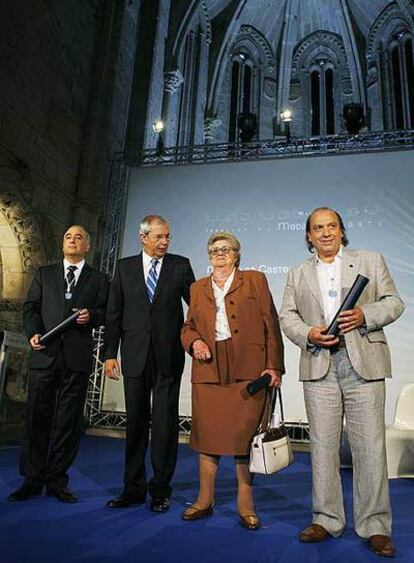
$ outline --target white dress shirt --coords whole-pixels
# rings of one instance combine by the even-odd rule
[[[317,255],[316,260],[316,265],[318,276],[319,285],[323,301],[324,316],[325,324],[329,325],[341,304],[341,273],[342,251],[343,248],[341,244],[340,250],[332,263],[323,262]]]
[[[78,282],[80,276],[85,263],[85,259],[84,259],[78,263],[75,264],[71,263],[65,259],[63,261],[64,271],[66,290],[68,292],[75,287]],[[75,280],[73,284],[72,284],[70,288],[69,285],[67,281],[67,277],[69,270],[69,266],[76,266],[77,269],[73,271],[75,278]]]
[[[157,280],[159,277],[163,261],[163,257],[159,258],[149,256],[143,249],[142,254],[143,263],[144,277],[145,281],[147,280],[151,267],[152,269],[152,265],[151,261],[155,258],[159,261],[158,262],[156,266]]]
[[[212,276],[211,279],[216,305],[215,339],[217,342],[231,338],[231,334],[225,304],[225,297],[229,290],[233,282],[235,270],[234,268],[233,271],[227,279],[222,289],[214,281]]]

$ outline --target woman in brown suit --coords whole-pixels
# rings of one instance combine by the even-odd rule
[[[240,243],[231,233],[221,232],[211,236],[208,242],[208,251],[212,266],[212,275],[192,284],[190,303],[187,319],[182,330],[182,343],[188,353],[193,356],[192,373],[192,424],[190,446],[199,452],[200,486],[197,500],[182,513],[183,520],[195,520],[213,513],[214,501],[214,485],[220,455],[231,455],[235,457],[238,486],[237,504],[241,524],[249,529],[258,529],[261,523],[255,512],[252,491],[252,478],[248,467],[250,443],[266,404],[265,391],[261,392],[250,398],[245,390],[247,383],[266,373],[271,374],[271,386],[279,386],[284,372],[283,345],[276,310],[264,274],[254,271],[239,271]]]

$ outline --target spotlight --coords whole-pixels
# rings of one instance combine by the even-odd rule
[[[164,124],[162,120],[158,120],[154,122],[152,127],[153,127],[154,132],[158,134],[162,133],[162,132],[164,129]]]
[[[284,123],[288,123],[292,121],[292,111],[289,109],[284,109],[280,114],[281,119]]]
[[[343,108],[343,120],[346,128],[349,134],[354,135],[358,134],[364,124],[364,118],[363,105],[360,103],[346,103]]]
[[[153,123],[153,128],[154,132],[158,135],[158,137],[156,145],[156,156],[159,157],[163,156],[165,151],[164,143],[162,134],[164,130],[164,124],[162,120],[158,120]]]
[[[285,128],[286,140],[288,144],[291,140],[290,123],[292,120],[292,112],[291,110],[287,108],[280,113],[281,121],[285,124]]]

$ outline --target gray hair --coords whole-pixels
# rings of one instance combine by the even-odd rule
[[[65,231],[63,235],[63,239],[66,234],[71,228],[77,228],[82,231],[85,237],[86,242],[89,244],[90,244],[91,240],[89,232],[81,225],[79,224],[72,224],[74,225],[70,225]]]
[[[159,215],[146,215],[142,220],[140,224],[139,233],[141,235],[147,235],[150,233],[152,224],[154,223],[163,224],[167,224],[168,226],[168,221],[164,218]]]
[[[223,240],[227,241],[230,245],[236,256],[236,260],[235,264],[237,268],[240,264],[241,256],[241,251],[240,253],[241,246],[239,241],[232,233],[224,231],[220,231],[222,232],[217,232],[210,236],[207,245],[207,250],[209,254],[212,246],[212,245],[218,241]]]

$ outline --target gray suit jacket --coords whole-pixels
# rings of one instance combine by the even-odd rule
[[[343,295],[348,290],[359,273],[368,277],[370,281],[364,290],[357,304],[364,312],[366,327],[351,331],[345,335],[346,345],[351,364],[357,373],[365,379],[371,380],[391,377],[391,366],[389,350],[383,327],[395,321],[403,312],[404,305],[397,291],[382,255],[374,252],[344,249],[342,256],[342,276],[341,281]],[[316,268],[316,258],[314,256],[302,264],[292,268],[289,273],[280,314],[280,324],[287,337],[301,348],[299,375],[302,381],[321,379],[329,370],[330,352],[326,349],[311,350],[307,345],[308,334],[312,326],[324,325],[323,303]]]

